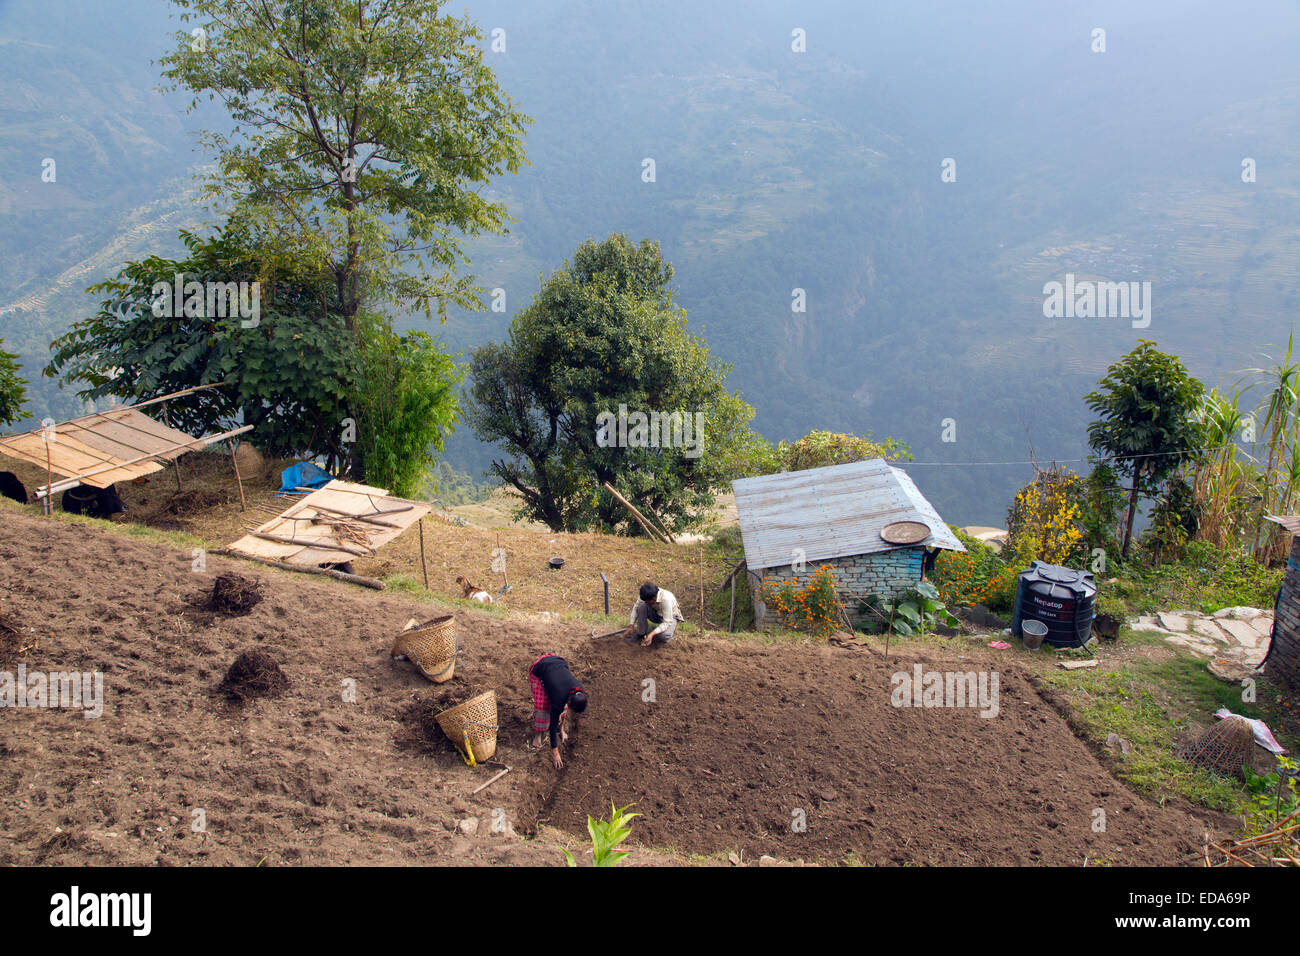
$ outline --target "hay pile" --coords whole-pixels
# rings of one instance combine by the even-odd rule
[[[224,495],[203,487],[196,487],[180,491],[172,495],[160,513],[180,517],[188,517],[203,514],[218,506],[227,504],[229,499]]]
[[[289,681],[277,663],[263,651],[254,649],[241,653],[228,670],[218,689],[230,700],[240,702],[253,698],[278,696],[288,687]]]
[[[264,598],[264,588],[259,581],[231,573],[222,573],[215,581],[209,603],[210,610],[229,616],[242,616],[248,614]]]

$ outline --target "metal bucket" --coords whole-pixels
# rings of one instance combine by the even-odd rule
[[[1021,624],[1022,642],[1025,649],[1032,650],[1040,648],[1048,632],[1048,625],[1036,620],[1023,620]]]

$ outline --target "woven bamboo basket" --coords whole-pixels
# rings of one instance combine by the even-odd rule
[[[435,683],[444,683],[454,677],[455,663],[458,646],[453,615],[446,615],[422,623],[399,634],[390,653],[395,657],[405,655],[426,678]]]
[[[1245,720],[1234,715],[1223,719],[1181,749],[1180,756],[1192,763],[1221,773],[1233,775],[1239,778],[1243,776],[1242,766],[1249,761],[1254,745],[1253,727]]]
[[[497,704],[495,691],[488,691],[438,714],[435,719],[439,725],[465,757],[464,748],[467,734],[475,762],[481,762],[494,756],[497,744]]]

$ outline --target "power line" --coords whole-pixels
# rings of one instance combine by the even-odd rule
[[[1056,464],[1077,463],[1093,461],[1101,463],[1118,460],[1130,460],[1178,455],[1195,454],[1212,451],[1217,452],[1230,447],[1239,448],[1236,443],[1226,443],[1222,445],[1157,453],[1125,455],[1098,456],[1087,458],[1053,458],[1047,459]],[[896,463],[900,466],[1003,466],[1020,465],[1036,465],[1039,460],[1013,460],[1007,461],[903,461]]]

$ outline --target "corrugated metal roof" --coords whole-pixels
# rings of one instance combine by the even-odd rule
[[[732,481],[748,567],[752,570],[790,565],[798,548],[809,562],[888,551],[897,547],[882,540],[880,530],[896,521],[920,521],[930,527],[931,535],[923,541],[906,547],[929,546],[964,552],[964,548],[906,473],[878,459]]]
[[[1270,515],[1265,518],[1280,525],[1286,530],[1294,534],[1300,534],[1300,516],[1274,516]]]

